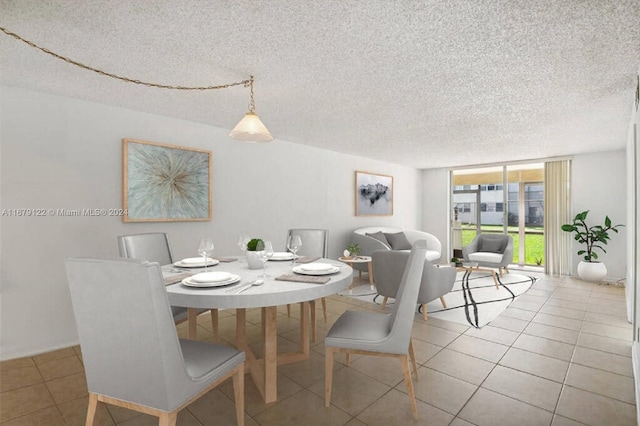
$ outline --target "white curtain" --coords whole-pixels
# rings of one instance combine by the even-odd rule
[[[570,199],[571,179],[571,160],[545,162],[545,202],[544,207],[545,239],[545,273],[552,275],[570,275],[571,271],[570,255],[571,243],[571,234],[561,230],[562,224],[571,223]]]

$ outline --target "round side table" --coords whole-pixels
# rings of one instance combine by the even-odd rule
[[[339,257],[339,261],[346,263],[351,266],[354,264],[367,264],[369,281],[372,291],[374,288],[374,282],[372,266],[372,256],[356,256],[348,258],[343,257]],[[358,271],[359,273],[359,277],[361,277],[362,271]]]

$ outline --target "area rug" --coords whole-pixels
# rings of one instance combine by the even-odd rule
[[[536,281],[535,277],[514,273],[505,273],[502,277],[497,276],[499,286],[497,290],[490,272],[458,272],[452,291],[444,297],[448,308],[443,307],[439,299],[427,304],[428,316],[479,328],[489,323],[502,313],[517,297],[525,293]],[[362,285],[340,293],[344,296],[352,297],[380,305],[383,297],[378,295],[369,285]],[[391,307],[394,301],[390,298],[386,306]],[[421,307],[417,306],[416,314],[421,313]]]

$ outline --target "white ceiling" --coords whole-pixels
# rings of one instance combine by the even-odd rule
[[[49,50],[101,70],[136,79],[163,84],[203,86],[238,82],[255,75],[256,111],[277,139],[422,168],[466,165],[539,158],[624,148],[640,62],[640,0],[479,0],[475,1],[307,0],[217,0],[163,0],[108,1],[90,0],[0,0],[0,25]],[[184,92],[150,88],[114,80],[60,61],[0,32],[0,83],[183,119],[231,129],[247,110],[249,91],[243,86],[206,92]]]

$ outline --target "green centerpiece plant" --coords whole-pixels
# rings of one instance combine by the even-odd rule
[[[583,259],[578,266],[578,275],[583,279],[590,281],[599,281],[606,276],[606,266],[598,261],[598,253],[594,250],[598,249],[605,253],[607,253],[603,246],[607,244],[610,239],[609,232],[619,233],[618,228],[624,226],[623,224],[613,225],[609,217],[605,216],[604,226],[600,225],[589,226],[586,222],[589,210],[577,214],[571,223],[562,225],[561,229],[566,232],[571,232],[574,236],[574,240],[583,245],[577,252],[578,256],[583,256]]]
[[[263,241],[261,239],[255,238],[248,241],[247,246],[247,262],[250,269],[262,269],[264,265],[263,264],[262,260],[258,257],[256,252],[258,243]]]

